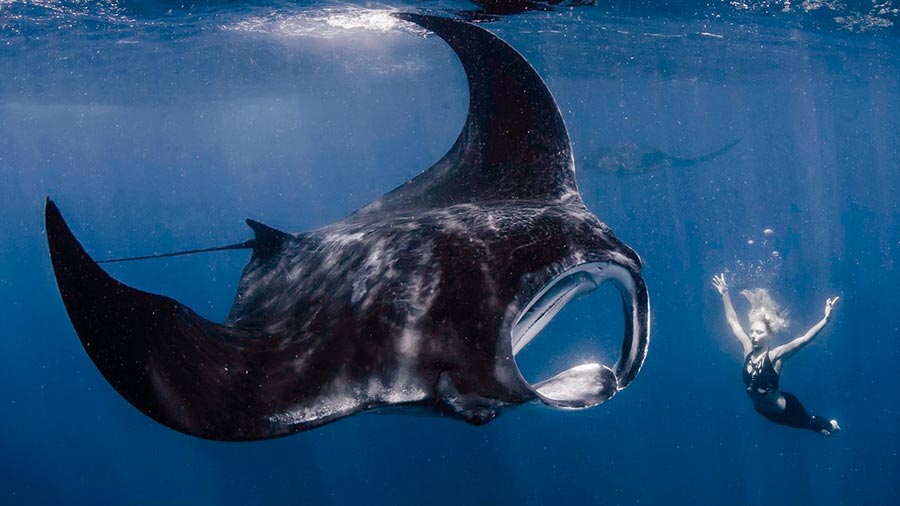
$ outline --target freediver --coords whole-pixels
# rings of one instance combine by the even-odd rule
[[[787,426],[815,431],[827,436],[835,434],[840,430],[839,422],[816,415],[810,415],[794,395],[780,390],[779,382],[784,362],[795,355],[814,338],[830,320],[835,305],[839,297],[827,298],[824,312],[824,317],[803,335],[787,343],[770,349],[771,337],[787,326],[786,312],[773,300],[766,289],[759,288],[740,292],[751,304],[749,315],[750,331],[749,336],[742,328],[730,298],[723,273],[713,277],[713,286],[722,296],[727,322],[742,347],[745,358],[742,377],[748,395],[751,399],[757,412],[772,422]]]

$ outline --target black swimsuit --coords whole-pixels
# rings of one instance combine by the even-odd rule
[[[780,375],[775,369],[767,350],[762,357],[754,358],[752,352],[746,356],[742,376],[748,395],[754,399],[767,396],[773,392],[778,392]],[[757,411],[766,418],[775,423],[820,432],[831,433],[833,428],[830,422],[822,417],[808,414],[797,398],[788,392],[780,392],[785,401],[785,409],[778,413],[763,411],[756,407]]]
[[[766,395],[779,390],[779,375],[776,371],[767,350],[762,357],[754,358],[752,353],[748,354],[745,360],[743,372],[743,381],[745,385],[747,393],[752,396],[758,396]]]

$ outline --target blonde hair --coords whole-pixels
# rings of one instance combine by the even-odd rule
[[[770,295],[767,289],[761,288],[749,290],[743,290],[739,293],[746,298],[751,304],[751,308],[748,314],[750,322],[760,321],[764,323],[771,333],[776,333],[788,326],[789,322],[787,318],[788,312],[777,304]]]

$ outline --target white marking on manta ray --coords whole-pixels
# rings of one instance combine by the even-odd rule
[[[365,238],[366,234],[364,230],[360,232],[352,233],[331,233],[326,235],[323,239],[322,243],[323,247],[338,248],[343,248],[355,243],[362,242]]]
[[[353,245],[366,251],[346,294],[356,312],[366,312],[388,290],[398,291],[392,297],[410,310],[427,309],[431,303],[423,300],[417,291],[425,287],[422,279],[409,280],[399,285],[394,283],[401,272],[396,267],[400,252],[413,253],[420,268],[432,263],[432,243],[411,244],[417,235],[409,232],[420,229],[421,225],[413,219],[427,218],[444,233],[472,243],[478,242],[488,248],[483,232],[499,230],[510,225],[525,226],[551,210],[544,204],[535,201],[535,205],[510,209],[508,213],[497,214],[481,205],[467,203],[419,214],[415,217],[400,215],[383,224],[391,230],[399,231],[388,239],[358,231],[352,225],[326,231],[320,235],[317,249],[326,251],[318,265],[309,265],[306,255],[292,255],[282,259],[280,267],[262,275],[250,274],[255,282],[277,284],[282,290],[273,293],[304,293],[314,300],[342,295],[332,292],[333,288],[320,284],[310,286],[307,279],[327,277],[346,276],[347,257],[344,248]],[[283,318],[271,318],[266,330],[273,335],[287,330],[288,316],[292,311],[292,298],[274,295],[261,302],[265,311],[270,314],[282,314]],[[430,279],[431,291],[441,277]],[[543,239],[536,237],[526,246],[538,244]],[[486,279],[492,277],[485,270],[486,266],[480,266]],[[244,293],[244,297],[252,296],[252,290]],[[415,317],[407,325],[414,324]]]
[[[301,376],[306,372],[307,363],[310,357],[314,353],[315,349],[313,348],[308,348],[300,355],[295,355],[293,360],[291,361],[291,365],[296,375]],[[293,340],[289,338],[281,340],[284,343],[291,343]]]
[[[385,258],[385,239],[379,239],[375,244],[370,247],[370,250],[358,272],[352,287],[351,304],[355,305],[360,304],[358,309],[363,311],[369,308],[373,301],[371,297],[363,299],[369,291],[369,285],[372,284],[373,292],[377,291],[376,285],[380,284],[377,279],[380,273],[384,270]]]
[[[418,354],[423,335],[414,325],[416,322],[414,318],[410,318],[413,322],[409,322],[402,332],[400,339],[398,342],[398,350],[402,358],[408,361],[409,359],[413,358]]]
[[[563,205],[567,204],[571,202],[580,202],[581,198],[580,194],[577,189],[572,188],[563,192],[555,202],[559,205]]]
[[[610,260],[621,265],[633,270],[637,270],[637,267],[633,261],[628,257],[620,252],[614,251],[609,251],[608,254]]]
[[[332,388],[322,392],[319,397],[328,401],[316,403],[314,407],[298,406],[283,412],[272,415],[267,418],[270,423],[289,426],[332,417],[338,415],[347,414],[360,409],[360,405],[371,404],[395,404],[416,402],[425,400],[428,395],[422,388],[415,386],[389,387],[377,381],[371,381],[364,390],[357,388]]]
[[[359,397],[345,394],[339,397],[333,393],[327,397],[329,401],[316,404],[316,408],[310,408],[305,406],[293,408],[281,413],[277,413],[268,417],[269,422],[281,426],[290,426],[300,424],[319,419],[326,419],[335,415],[343,414],[351,412],[359,406]]]
[[[411,367],[418,361],[424,336],[421,330],[421,323],[427,315],[437,297],[437,288],[440,282],[440,272],[436,272],[426,280],[422,275],[414,276],[405,287],[407,291],[403,300],[407,305],[408,314],[397,344],[397,350],[401,365],[395,376],[398,384],[405,384],[408,380]],[[421,265],[428,265],[431,261],[431,254],[421,256]]]

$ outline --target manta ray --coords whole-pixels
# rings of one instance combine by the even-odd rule
[[[419,14],[396,14],[436,34],[452,48],[466,71],[470,94],[467,119],[455,144],[434,166],[343,219],[311,232],[290,234],[250,220],[252,253],[240,279],[231,312],[222,324],[207,320],[180,302],[121,284],[104,271],[73,235],[57,207],[48,197],[45,214],[49,250],[61,296],[77,335],[101,374],[128,402],[154,420],[183,433],[213,440],[241,441],[271,438],[315,428],[360,412],[401,410],[452,417],[481,426],[512,407],[534,401],[558,408],[587,408],[608,400],[635,380],[648,351],[651,312],[640,257],[584,206],[576,186],[572,147],[556,101],[534,69],[510,46],[477,25]],[[582,363],[534,385],[522,377],[514,358],[569,301],[610,281],[620,292],[625,323],[620,357],[612,364]]]
[[[741,139],[737,139],[715,151],[695,158],[674,157],[654,148],[632,144],[628,144],[602,147],[583,159],[587,169],[612,174],[641,174],[660,169],[690,167],[713,159],[723,154],[739,143]]]

